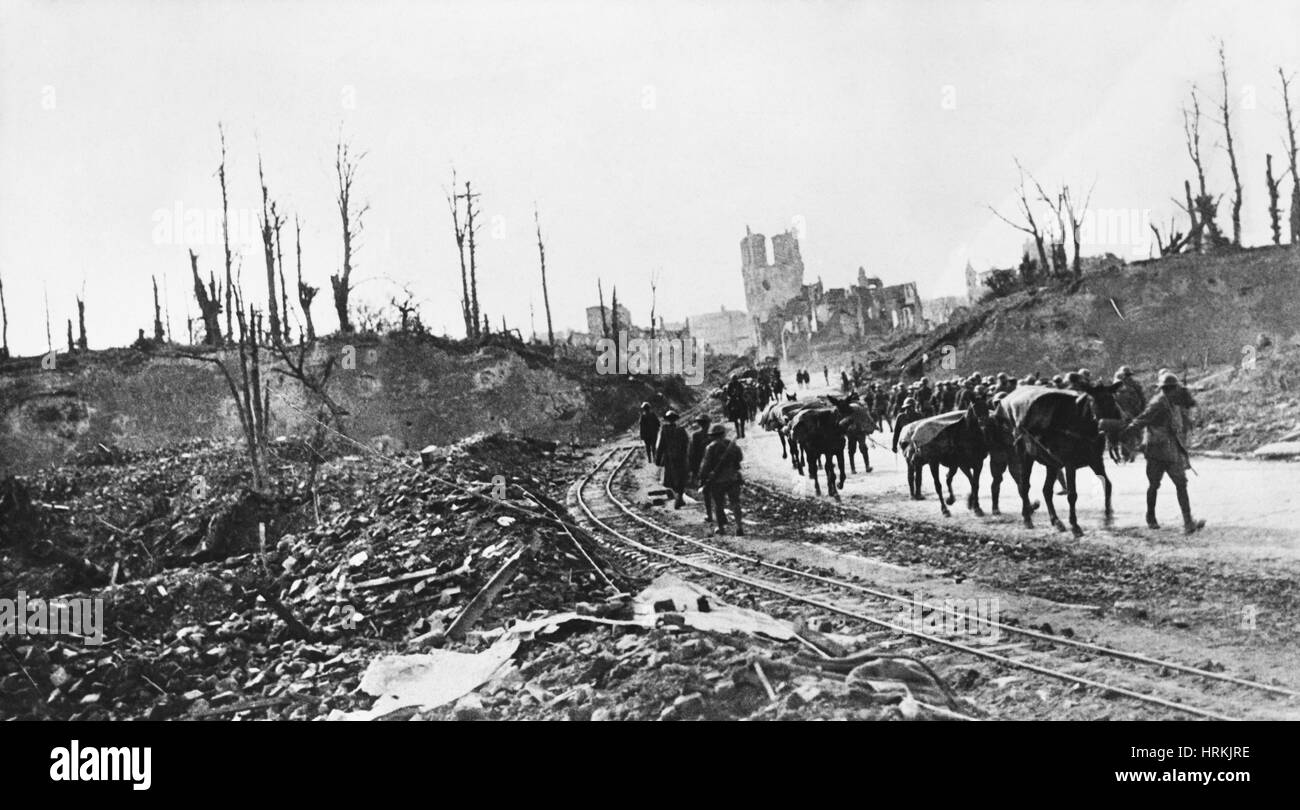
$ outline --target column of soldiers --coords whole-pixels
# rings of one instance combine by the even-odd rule
[[[743,452],[737,443],[727,437],[726,427],[722,423],[712,424],[708,415],[696,417],[696,430],[688,435],[686,430],[678,425],[679,415],[673,410],[665,411],[662,426],[648,403],[643,403],[640,427],[642,439],[646,444],[648,460],[662,469],[662,483],[673,495],[675,510],[684,505],[684,494],[689,490],[698,490],[705,505],[705,522],[716,523],[713,535],[723,535],[727,525],[726,506],[730,507],[736,527],[735,535],[744,536],[740,498],[743,481],[741,470]]]

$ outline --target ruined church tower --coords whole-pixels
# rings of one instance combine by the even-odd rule
[[[772,313],[792,299],[801,296],[804,270],[797,237],[791,230],[772,237],[773,260],[769,263],[767,256],[766,236],[752,232],[747,225],[745,237],[741,239],[742,271],[747,309],[750,319],[760,323],[766,322]]]

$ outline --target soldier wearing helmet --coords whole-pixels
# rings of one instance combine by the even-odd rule
[[[902,430],[906,425],[924,418],[924,414],[918,411],[916,398],[907,397],[904,401],[901,409],[895,418],[893,436],[892,451],[897,454],[900,435]],[[922,465],[914,464],[909,460],[907,466],[907,475],[909,491],[914,501],[923,499],[921,492],[921,481]]]
[[[1193,519],[1187,485],[1186,471],[1191,466],[1186,444],[1190,428],[1189,409],[1195,406],[1195,402],[1174,374],[1165,371],[1158,378],[1160,389],[1151,399],[1143,412],[1129,422],[1125,429],[1126,433],[1140,429],[1144,431],[1143,450],[1146,457],[1148,483],[1146,521],[1149,528],[1159,528],[1155,513],[1158,491],[1163,478],[1167,475],[1173,483],[1184,523],[1184,533],[1191,534],[1204,527],[1206,521]]]

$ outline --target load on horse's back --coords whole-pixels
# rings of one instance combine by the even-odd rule
[[[1102,420],[1120,420],[1120,414],[1114,395],[1119,385],[1092,387],[1086,392],[1037,386],[1019,386],[1000,400],[994,415],[1001,436],[1010,443],[1011,459],[1022,501],[1022,514],[1026,527],[1032,528],[1031,507],[1028,495],[1029,479],[1034,462],[1041,464],[1048,470],[1043,492],[1052,525],[1062,531],[1066,528],[1056,514],[1052,497],[1058,471],[1064,472],[1069,508],[1069,528],[1077,536],[1083,533],[1077,522],[1075,472],[1082,467],[1089,467],[1102,480],[1105,499],[1105,519],[1108,526],[1113,517],[1111,501],[1112,487],[1105,470],[1104,460],[1106,437],[1102,430]]]

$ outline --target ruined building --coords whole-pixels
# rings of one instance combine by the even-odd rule
[[[805,348],[812,344],[839,340],[854,342],[900,330],[912,331],[924,328],[920,300],[914,283],[885,286],[880,278],[867,276],[864,268],[858,268],[857,283],[845,288],[824,288],[820,278],[810,285],[803,282],[804,267],[797,238],[792,231],[772,237],[772,260],[768,261],[765,236],[753,233],[747,226],[746,236],[741,240],[742,270],[747,306],[755,340],[761,356],[784,356],[792,347]]]

